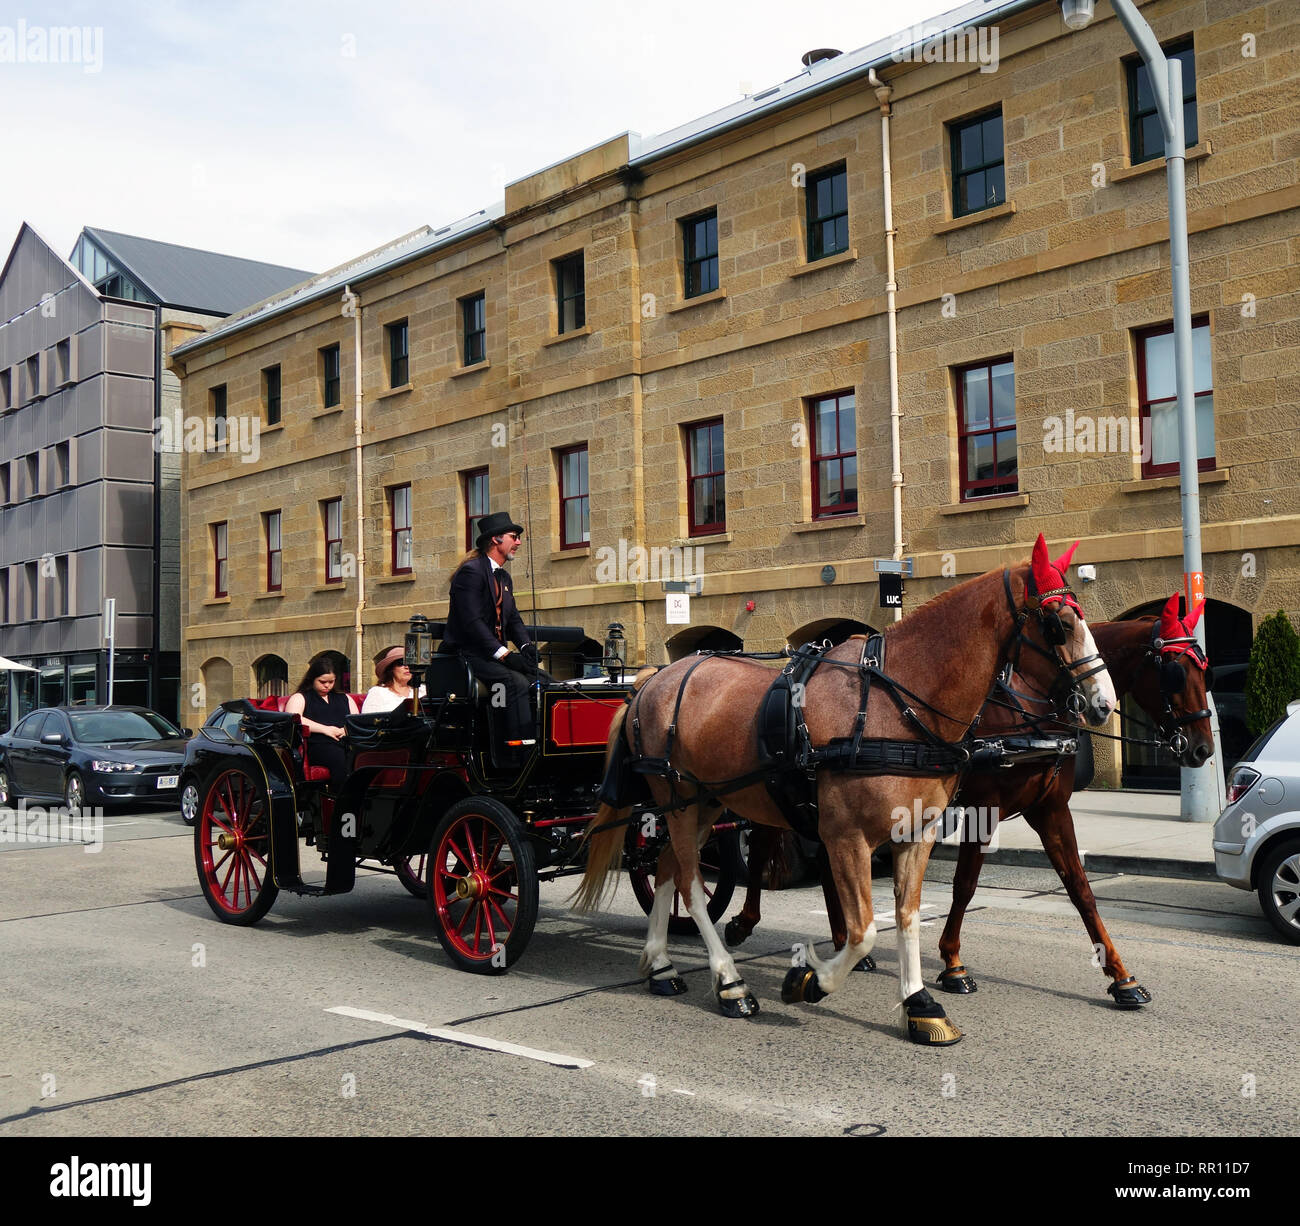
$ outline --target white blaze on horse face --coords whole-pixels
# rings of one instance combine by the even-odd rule
[[[1117,696],[1108,670],[1103,670],[1086,679],[1083,685],[1087,706],[1086,712],[1089,722],[1094,725],[1103,724],[1117,707]],[[1077,632],[1081,632],[1082,648],[1077,658],[1100,655],[1086,622],[1081,618],[1077,618]],[[1084,669],[1095,667],[1095,662]]]

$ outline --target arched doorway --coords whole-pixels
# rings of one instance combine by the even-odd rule
[[[713,626],[691,626],[668,639],[665,645],[670,663],[698,651],[736,651],[743,650],[743,640],[734,634],[721,628]]]
[[[1248,611],[1223,601],[1208,598],[1204,618],[1207,656],[1214,670],[1213,693],[1220,726],[1220,738],[1224,772],[1229,772],[1253,740],[1246,726],[1244,685],[1246,667],[1253,638],[1252,616]],[[1154,748],[1125,741],[1122,745],[1121,787],[1132,788],[1178,790],[1180,786],[1180,769],[1165,753],[1158,754]],[[1128,695],[1120,703],[1122,736],[1147,737],[1147,717]],[[1166,600],[1157,600],[1137,607],[1124,614],[1121,621],[1162,613]]]
[[[260,698],[285,695],[288,691],[288,666],[285,660],[273,653],[260,657],[253,665],[256,695]]]
[[[203,702],[205,706],[205,716],[223,703],[234,698],[233,687],[233,668],[229,661],[221,657],[213,657],[202,664],[200,670],[203,689]]]
[[[836,646],[855,634],[870,635],[879,632],[869,625],[852,619],[840,618],[823,618],[807,624],[792,632],[786,638],[791,647],[797,647],[810,642],[829,641],[832,646]]]

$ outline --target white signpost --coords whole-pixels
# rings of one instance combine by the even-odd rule
[[[108,652],[107,661],[108,668],[107,677],[107,694],[109,707],[113,702],[114,669],[115,625],[115,598],[110,597],[105,600],[103,617],[104,629],[104,642]]]

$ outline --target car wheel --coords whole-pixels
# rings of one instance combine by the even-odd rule
[[[184,823],[189,826],[193,826],[196,820],[199,802],[199,796],[196,782],[192,779],[187,779],[181,788],[180,799],[180,811]]]
[[[80,813],[85,803],[85,789],[83,780],[78,771],[70,771],[66,779],[64,795],[65,805],[71,813]]]
[[[1261,864],[1257,890],[1262,910],[1270,922],[1283,938],[1292,944],[1300,944],[1300,840],[1290,840],[1276,846],[1267,853]]]
[[[0,806],[9,806],[16,797],[12,787],[7,766],[0,765]]]

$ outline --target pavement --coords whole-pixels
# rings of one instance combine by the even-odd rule
[[[1090,789],[1074,794],[1070,803],[1080,855],[1086,872],[1215,880],[1211,842],[1213,823],[1181,820],[1178,793]],[[985,859],[990,863],[1034,867],[1052,867],[1036,832],[1020,817],[999,822]],[[957,859],[956,837],[934,849],[934,858]]]

